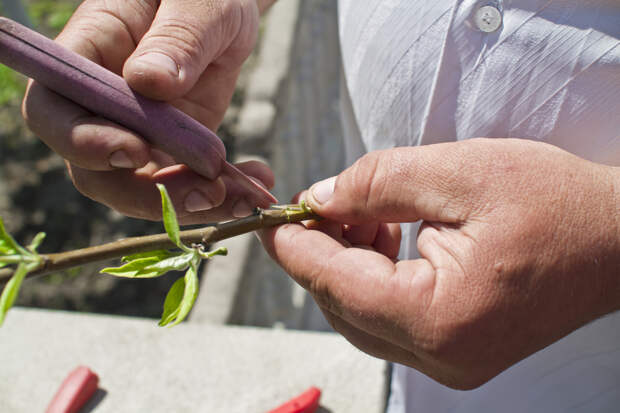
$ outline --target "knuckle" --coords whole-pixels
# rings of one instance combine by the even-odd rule
[[[346,179],[348,187],[351,188],[351,197],[353,201],[354,214],[361,216],[364,211],[374,210],[379,207],[382,207],[387,185],[390,177],[386,176],[384,169],[384,161],[381,153],[372,152],[365,155],[353,164]]]
[[[209,0],[202,2],[200,7],[190,11],[173,12],[172,6],[168,5],[171,10],[156,18],[153,25],[140,41],[143,50],[152,49],[175,54],[172,58],[181,66],[192,65],[198,63],[202,66],[215,60],[226,54],[226,61],[238,64],[248,56],[253,47],[258,30],[258,17],[257,6],[251,2],[243,0]]]
[[[102,50],[101,45],[95,40],[102,37],[104,32],[102,30],[99,26],[98,22],[81,21],[79,25],[75,28],[76,35],[73,37],[81,39],[80,47],[73,51],[96,63],[112,70],[117,70],[117,68],[110,68],[107,63],[105,50]]]
[[[247,0],[239,0],[237,1],[224,1],[221,7],[222,13],[225,17],[222,21],[226,23],[221,29],[224,36],[231,40],[232,53],[242,59],[246,58],[253,48],[257,37],[259,17],[257,5],[255,1]]]
[[[68,144],[63,155],[71,161],[81,166],[86,168],[90,167],[94,169],[98,166],[104,166],[108,164],[108,160],[110,149],[106,141],[102,128],[99,126],[90,127],[89,133],[76,133],[74,129],[68,141]]]
[[[351,196],[357,201],[356,204],[362,203],[365,204],[367,203],[371,193],[371,183],[377,167],[378,160],[374,153],[370,153],[365,155],[355,162],[347,175],[347,180],[352,192]]]
[[[201,27],[196,23],[192,21],[180,18],[172,17],[167,17],[164,21],[160,22],[157,31],[151,32],[147,35],[143,41],[147,41],[161,49],[165,45],[172,46],[176,52],[181,54],[180,58],[191,61],[203,56],[207,56],[207,43]]]
[[[133,11],[144,16],[150,16],[148,17],[154,16],[160,4],[160,0],[139,0],[127,3],[132,7]]]
[[[67,159],[79,166],[86,168],[107,166],[110,153],[121,146],[121,140],[117,137],[111,139],[110,133],[105,125],[101,124],[99,119],[95,118],[88,114],[80,114],[72,119],[69,123],[69,129],[67,137],[59,140],[65,143],[61,145],[54,145],[54,149],[60,152]]]

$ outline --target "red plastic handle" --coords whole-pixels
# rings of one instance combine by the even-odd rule
[[[93,395],[97,389],[99,379],[97,375],[87,367],[83,366],[79,366],[70,373],[65,379],[47,408],[46,413],[77,413]]]
[[[268,412],[269,413],[314,413],[318,407],[321,394],[321,390],[316,387],[310,387],[309,389],[280,406]]]

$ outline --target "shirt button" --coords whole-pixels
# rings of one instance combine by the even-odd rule
[[[502,14],[498,8],[494,6],[490,5],[484,5],[476,10],[474,14],[473,19],[475,25],[479,30],[483,32],[488,33],[494,32],[500,28],[502,24]]]

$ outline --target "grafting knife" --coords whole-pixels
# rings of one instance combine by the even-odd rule
[[[75,53],[46,37],[7,18],[0,17],[0,62],[43,84],[50,89],[80,105],[90,111],[122,125],[136,132],[153,145],[171,155],[176,160],[187,165],[193,170],[209,179],[214,179],[221,174],[228,176],[231,183],[227,185],[227,196],[244,197],[251,205],[266,208],[277,200],[273,195],[225,159],[226,153],[222,141],[205,126],[169,104],[144,97],[132,90],[121,77],[99,65]]]

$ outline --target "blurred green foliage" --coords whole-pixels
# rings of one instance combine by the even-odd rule
[[[65,25],[75,10],[79,2],[72,0],[32,0],[23,2],[36,29],[55,36]],[[18,104],[25,91],[26,79],[9,68],[0,64],[0,105],[11,104]]]
[[[0,64],[0,106],[9,103],[18,103],[24,93],[26,83],[24,78],[6,66]]]
[[[51,31],[58,32],[63,28],[73,13],[76,7],[76,1],[46,0],[30,1],[27,8],[27,9],[35,27],[43,25],[48,27]]]

